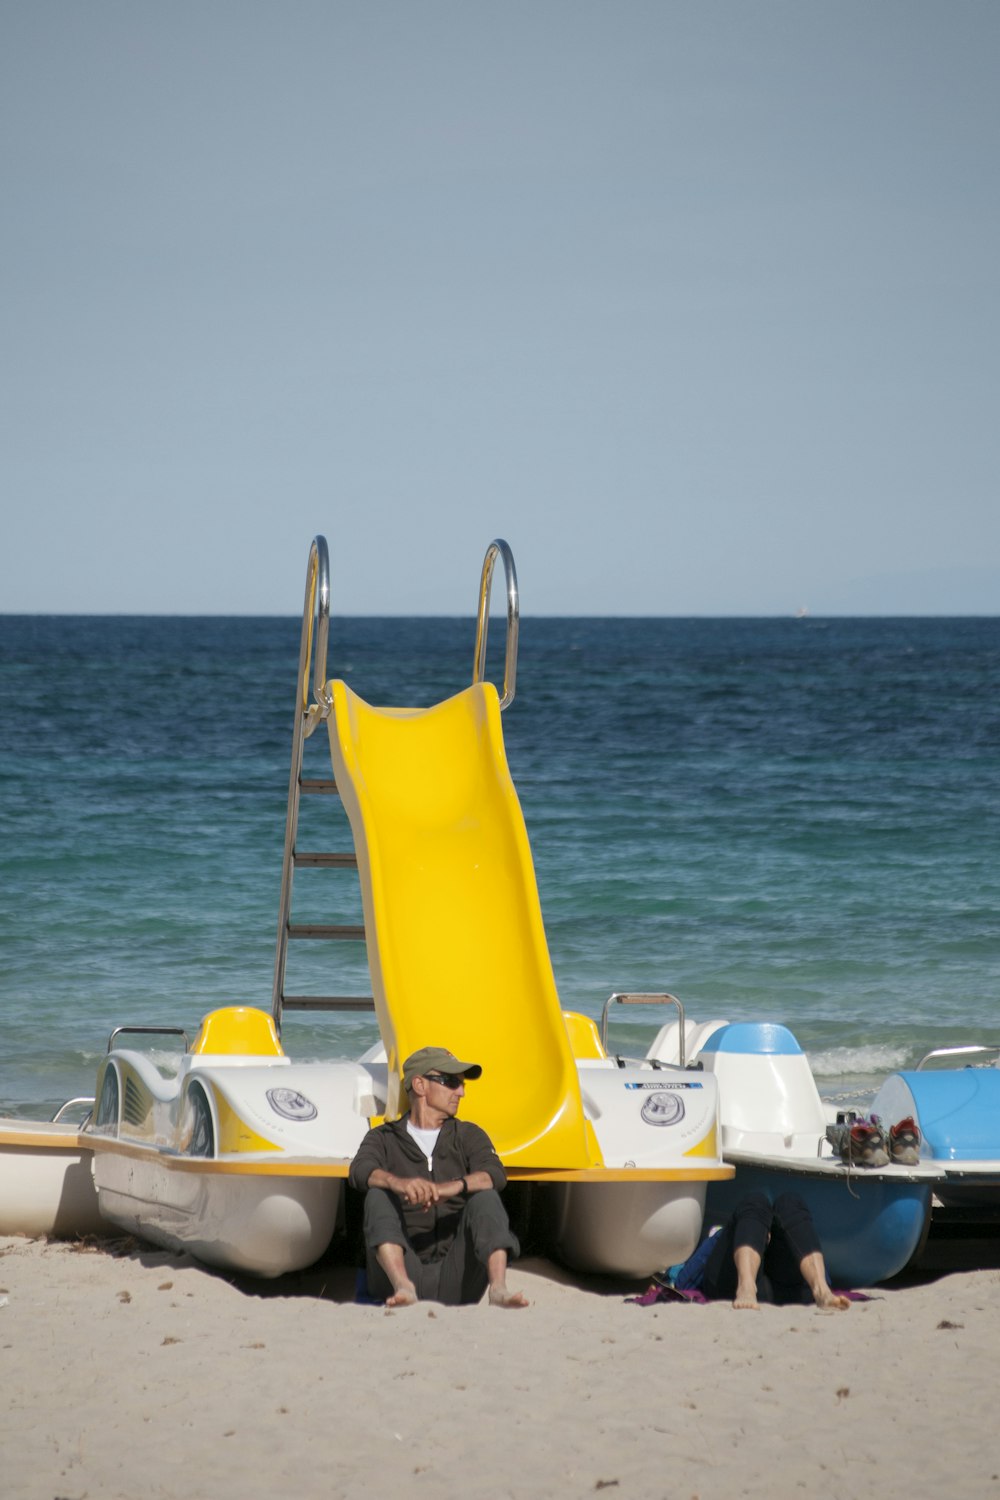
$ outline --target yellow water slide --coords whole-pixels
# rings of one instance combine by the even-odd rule
[[[389,1063],[390,1091],[400,1076],[402,1059],[422,1045],[445,1045],[461,1059],[483,1063],[483,1077],[469,1086],[467,1113],[489,1133],[506,1165],[524,1168],[581,1169],[602,1165],[594,1130],[584,1116],[578,1079],[551,967],[526,827],[506,760],[498,696],[492,684],[482,681],[429,710],[373,708],[338,680],[329,685],[334,708],[328,720],[334,772],[352,828],[358,863],[374,999]],[[400,1112],[391,1091],[388,1114]]]

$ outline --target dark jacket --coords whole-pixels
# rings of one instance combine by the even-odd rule
[[[379,1168],[401,1178],[423,1177],[444,1184],[483,1170],[489,1173],[495,1189],[500,1192],[506,1185],[506,1176],[492,1142],[486,1133],[474,1123],[451,1118],[442,1123],[429,1170],[424,1152],[406,1129],[407,1115],[398,1120],[370,1129],[350,1164],[349,1185],[365,1192],[371,1172]],[[413,1249],[424,1263],[442,1258],[454,1238],[468,1196],[464,1192],[426,1209],[401,1202],[405,1229]]]

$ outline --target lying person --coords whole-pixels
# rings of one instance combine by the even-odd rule
[[[848,1309],[851,1300],[830,1288],[820,1242],[808,1207],[798,1193],[786,1192],[777,1197],[773,1205],[763,1193],[751,1193],[742,1198],[722,1228],[704,1245],[677,1272],[677,1284],[698,1285],[707,1300],[731,1299],[735,1309],[758,1310],[760,1303],[787,1304],[814,1302],[819,1309]],[[700,1282],[692,1280],[692,1273],[683,1279],[683,1270],[700,1259],[704,1262]]]

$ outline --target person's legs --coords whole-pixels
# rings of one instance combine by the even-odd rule
[[[760,1268],[768,1245],[772,1216],[771,1204],[763,1193],[750,1193],[742,1198],[719,1233],[706,1267],[702,1288],[707,1298],[732,1298],[737,1308],[757,1308],[759,1300],[770,1300],[770,1288],[765,1279],[760,1277]]]
[[[748,1245],[740,1245],[734,1251],[733,1260],[736,1276],[736,1286],[733,1298],[733,1307],[737,1310],[758,1310],[760,1301],[758,1290],[761,1271],[762,1257],[756,1249]],[[770,1296],[763,1300],[771,1301]]]
[[[519,1243],[510,1228],[506,1211],[498,1193],[491,1189],[471,1194],[464,1209],[456,1237],[441,1265],[437,1298],[448,1306],[477,1303],[487,1289],[492,1305],[516,1307],[527,1306],[527,1300],[521,1293],[510,1293],[506,1286],[506,1273],[509,1256],[519,1254]]]
[[[818,1307],[844,1309],[849,1306],[849,1299],[835,1295],[830,1289],[818,1234],[807,1205],[798,1194],[789,1192],[781,1195],[775,1200],[772,1237],[766,1253],[764,1263],[778,1302],[815,1302]]]
[[[393,1242],[381,1242],[368,1257],[368,1281],[370,1294],[390,1307],[412,1305],[418,1301],[417,1280],[406,1263],[406,1252]]]
[[[392,1306],[401,1306],[416,1302],[420,1296],[422,1267],[406,1236],[400,1201],[394,1194],[379,1188],[370,1188],[365,1195],[363,1228],[366,1251],[366,1269],[370,1296]]]
[[[508,1263],[508,1252],[504,1249],[498,1249],[490,1255],[487,1263],[488,1285],[488,1298],[491,1305],[508,1308],[520,1308],[529,1306],[527,1297],[523,1293],[510,1291],[506,1284],[506,1274]]]

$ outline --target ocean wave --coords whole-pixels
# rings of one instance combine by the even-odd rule
[[[909,1049],[903,1046],[873,1043],[854,1046],[840,1046],[806,1053],[815,1078],[839,1078],[851,1076],[883,1075],[900,1070],[914,1061]]]

